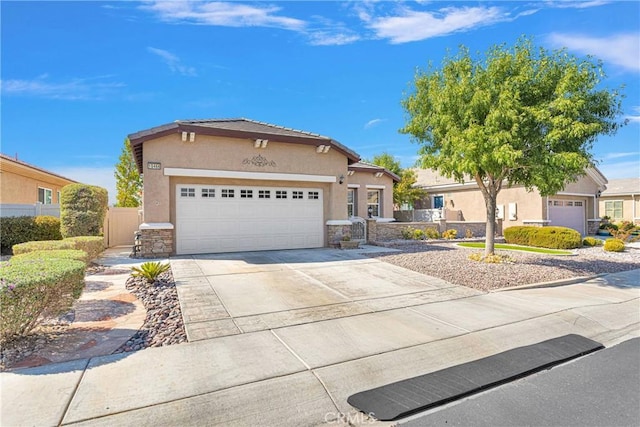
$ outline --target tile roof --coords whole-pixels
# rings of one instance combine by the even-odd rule
[[[332,138],[315,133],[280,126],[245,118],[233,118],[229,119],[198,119],[180,120],[134,133],[128,135],[138,167],[142,171],[142,144],[147,140],[182,131],[199,132],[241,138],[265,137],[272,140],[282,142],[330,145],[347,156],[351,162],[359,161],[360,156],[355,152]]]
[[[640,177],[635,178],[612,179],[608,182],[606,190],[602,192],[602,196],[625,195],[640,194]]]
[[[21,165],[46,174],[68,181],[71,183],[77,183],[77,181],[68,178],[58,174],[52,172],[42,168],[28,163],[18,159],[18,158],[7,155],[0,153],[0,159],[13,162],[17,164]]]

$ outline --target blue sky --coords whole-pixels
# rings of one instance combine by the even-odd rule
[[[607,78],[603,86],[613,89],[625,84],[624,115],[630,122],[614,137],[601,138],[593,149],[600,168],[609,179],[640,176],[640,3],[636,1],[617,2],[593,1],[446,2],[333,1],[209,2],[29,2],[1,1],[1,152],[77,180],[108,188],[112,202],[116,196],[113,171],[127,134],[180,119],[244,117],[330,136],[368,158],[387,150],[409,167],[415,162],[418,146],[398,132],[406,118],[399,102],[409,90],[417,67],[424,70],[429,62],[439,65],[448,50],[454,53],[462,43],[477,53],[499,43],[513,44],[522,34],[533,37],[535,43],[550,49],[565,47],[576,56],[592,55],[604,61]]]

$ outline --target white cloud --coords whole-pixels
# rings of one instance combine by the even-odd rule
[[[633,156],[638,157],[640,157],[640,152],[612,152],[605,154],[603,158],[605,160],[609,160],[616,159]]]
[[[377,118],[369,121],[364,125],[364,129],[369,129],[379,124],[384,121],[386,120],[384,119]]]
[[[313,45],[321,46],[336,45],[343,45],[352,43],[360,40],[360,36],[353,34],[349,34],[341,32],[335,34],[329,31],[315,31],[309,33],[310,43]]]
[[[148,51],[160,57],[166,64],[172,72],[177,72],[183,75],[188,76],[195,76],[196,72],[195,68],[183,65],[179,57],[166,50],[156,48],[152,47],[147,47]]]
[[[170,22],[180,22],[203,25],[235,27],[272,27],[298,31],[303,30],[306,25],[305,21],[275,14],[282,9],[274,5],[260,4],[251,5],[233,2],[206,2],[184,1],[152,1],[145,4],[140,8],[156,14],[160,19]]]
[[[367,24],[375,33],[377,37],[390,39],[391,43],[397,44],[402,43],[423,40],[435,37],[444,36],[452,33],[471,30],[471,29],[511,19],[509,14],[497,7],[477,6],[479,7],[454,7],[442,8],[436,12],[418,11],[406,8],[402,8],[399,15],[373,18],[365,13],[360,16],[369,19]]]
[[[557,47],[565,47],[572,51],[576,51],[582,54],[592,55],[602,60],[606,63],[614,64],[628,70],[636,72],[640,71],[640,34],[619,34],[601,38],[584,35],[572,34],[552,33],[548,38],[549,43]]]
[[[107,189],[109,198],[109,205],[115,204],[116,200],[116,180],[114,174],[114,167],[104,167],[68,167],[50,168],[51,171],[84,184],[99,186]]]
[[[632,123],[640,123],[640,107],[638,106],[632,108],[635,114],[632,114],[625,116],[625,119]]]
[[[604,161],[598,165],[598,169],[602,172],[607,179],[620,179],[625,178],[636,177],[640,176],[640,164],[637,159],[635,161],[615,162],[610,162]]]
[[[72,100],[99,100],[125,86],[124,83],[109,81],[103,81],[111,78],[113,76],[102,76],[90,78],[75,78],[67,81],[59,82],[50,82],[46,73],[32,80],[16,79],[2,80],[0,83],[2,92],[7,95],[26,96],[33,96],[51,99]]]
[[[610,0],[593,0],[589,1],[579,0],[555,0],[553,1],[547,1],[544,3],[548,6],[558,8],[570,8],[581,9],[600,6],[610,3]]]

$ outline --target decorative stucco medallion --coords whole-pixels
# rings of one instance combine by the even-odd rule
[[[266,167],[264,166],[276,167],[277,165],[275,161],[270,161],[266,158],[260,155],[258,155],[251,158],[245,158],[242,163],[244,165],[248,165],[250,164],[259,167]]]

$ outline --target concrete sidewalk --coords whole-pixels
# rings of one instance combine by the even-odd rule
[[[26,425],[48,426],[61,425],[276,425],[280,426],[331,425],[370,425],[372,420],[350,407],[346,401],[349,394],[569,333],[580,334],[609,346],[640,335],[640,270],[610,275],[568,286],[465,295],[450,299],[409,301],[408,296],[379,298],[380,302],[399,301],[348,316],[333,316],[319,321],[285,322],[256,330],[166,347],[0,373],[2,408],[0,422],[3,426]],[[445,284],[437,283],[434,290],[449,289]],[[177,268],[178,277],[190,268],[185,262],[182,273]],[[198,273],[191,270],[196,286]]]

